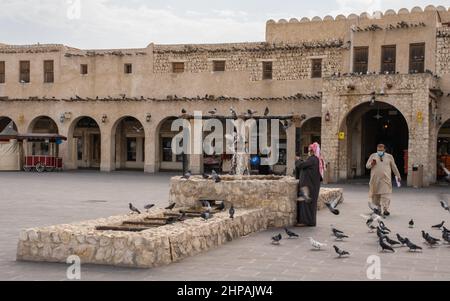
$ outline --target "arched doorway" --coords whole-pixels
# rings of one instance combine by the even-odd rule
[[[450,119],[443,124],[438,133],[437,144],[437,161],[438,165],[437,170],[437,181],[441,181],[448,177],[441,165],[442,163],[446,169],[450,170]]]
[[[375,152],[377,144],[382,143],[386,145],[387,152],[393,155],[400,172],[404,177],[408,172],[408,165],[409,133],[407,121],[399,110],[392,105],[382,102],[376,102],[374,103],[364,103],[354,108],[347,116],[341,126],[339,146],[339,170],[341,179],[368,178],[370,174],[370,170],[366,169],[366,163],[371,154]]]
[[[71,158],[75,161],[75,168],[88,169],[99,169],[101,161],[101,132],[98,124],[92,117],[80,117],[74,121],[69,132],[69,134],[73,140],[72,145],[72,154]]]
[[[169,117],[161,121],[157,129],[156,142],[155,140],[156,150],[156,162],[157,170],[164,171],[183,171],[183,155],[177,155],[172,152],[172,139],[179,133],[171,131],[173,121],[177,119],[177,117]]]
[[[12,121],[13,123],[13,130],[17,131],[17,127],[13,120],[11,118],[4,116],[0,116],[0,132],[2,132]]]
[[[58,134],[59,130],[57,125],[55,121],[51,118],[47,116],[41,116],[34,119],[30,124],[28,128],[28,133],[39,134]],[[31,143],[27,143],[27,154],[34,155],[41,155],[46,156],[54,153],[58,154],[59,152],[58,148],[58,144],[50,143],[47,141],[32,141]],[[52,147],[56,147],[56,150],[51,149]]]
[[[145,132],[142,123],[137,119],[133,117],[125,117],[118,120],[115,127],[112,132],[115,137],[115,169],[135,169],[144,170],[145,154]]]
[[[313,117],[303,122],[303,123],[300,129],[300,133],[297,132],[296,137],[297,144],[296,151],[297,153],[301,153],[302,159],[306,159],[308,155],[308,146],[315,142],[321,144],[321,131],[322,117]]]

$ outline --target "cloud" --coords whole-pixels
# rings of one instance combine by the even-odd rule
[[[223,10],[217,10],[210,13],[198,13],[190,10],[187,14],[180,14],[167,7],[156,9],[143,4],[136,6],[127,6],[119,5],[109,0],[81,0],[80,19],[73,19],[73,5],[78,0],[64,1],[41,0],[38,4],[30,0],[22,0],[10,1],[0,0],[0,19],[4,23],[12,22],[6,37],[14,37],[14,42],[19,37],[27,38],[27,31],[34,32],[32,27],[41,29],[41,35],[53,35],[63,37],[63,41],[53,41],[62,42],[76,47],[87,48],[107,48],[144,47],[151,42],[162,43],[209,43],[264,40],[264,22],[252,22],[245,19],[246,13],[241,11]],[[32,41],[22,41],[24,44],[34,42],[35,36]],[[23,29],[23,25],[31,27],[27,30]]]

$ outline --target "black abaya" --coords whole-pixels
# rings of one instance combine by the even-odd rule
[[[299,224],[303,224],[309,226],[316,226],[317,203],[320,191],[321,181],[321,177],[319,167],[319,159],[315,156],[310,156],[307,160],[303,162],[299,161],[296,162],[296,168],[299,175],[299,179],[298,192],[300,193],[301,187],[307,187],[309,192],[309,196],[310,200],[306,201],[299,201],[297,207],[297,220]]]

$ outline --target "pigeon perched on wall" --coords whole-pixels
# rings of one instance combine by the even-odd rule
[[[268,117],[266,116],[268,116],[270,112],[268,107],[267,106],[264,113],[264,116]]]
[[[405,242],[407,246],[408,247],[410,252],[415,252],[419,250],[422,251],[422,247],[418,246],[410,241],[408,238],[405,238]]]
[[[205,173],[202,174],[203,179],[209,179],[209,175]]]
[[[282,240],[282,235],[280,234],[277,235],[271,238],[272,240],[272,244],[276,245],[280,245],[280,241]]]
[[[312,237],[309,237],[309,239],[310,243],[313,248],[313,249],[320,250],[322,250],[320,249],[326,246],[326,244],[318,242],[319,241],[315,241]]]
[[[187,180],[192,176],[192,172],[190,170],[186,172],[182,177],[182,179],[186,179]]]
[[[235,211],[234,207],[232,204],[229,210],[229,215],[231,219],[234,219]]]
[[[225,210],[225,202],[221,202],[216,208],[217,210],[221,211]]]
[[[149,204],[145,206],[144,209],[148,210],[147,211],[151,209],[156,205],[154,204]]]
[[[207,113],[211,114],[209,115],[215,115],[217,113],[217,109],[215,108]]]
[[[232,107],[230,107],[230,112],[233,119],[237,119],[237,114],[234,108]]]
[[[290,239],[293,238],[299,238],[299,235],[291,231],[287,228],[285,228],[285,231],[288,236]]]
[[[386,243],[384,237],[380,237],[382,238],[379,238],[379,245],[381,248],[381,252],[389,251],[395,253],[395,251],[391,246]]]
[[[346,257],[350,255],[350,253],[346,251],[341,249],[334,245],[333,248],[334,246],[335,252],[340,256],[338,256],[339,258],[344,257]]]
[[[440,229],[444,226],[445,222],[445,221],[440,222],[442,223],[432,226],[432,228],[439,229]]]
[[[203,200],[204,201],[200,201],[202,202],[202,205],[205,209],[206,207],[207,212],[211,212],[212,210],[211,203],[209,201]]]
[[[221,182],[221,178],[220,177],[215,170],[213,170],[211,176],[213,180],[215,183],[219,183]]]
[[[129,209],[133,212],[138,214],[142,214],[141,213],[137,208],[132,205],[132,203],[129,203]]]
[[[177,203],[172,203],[172,204],[165,208],[165,210],[173,210],[175,208],[176,204]]]

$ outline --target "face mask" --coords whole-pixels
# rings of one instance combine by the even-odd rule
[[[382,157],[386,154],[385,153],[384,151],[378,151],[377,154],[378,152],[378,156]]]

